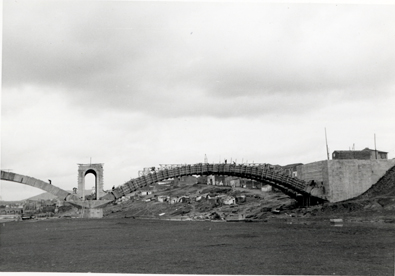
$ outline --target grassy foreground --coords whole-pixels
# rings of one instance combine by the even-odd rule
[[[303,274],[324,275],[394,275],[395,224],[346,224],[342,227],[333,227],[326,221],[300,221],[296,224],[287,224],[285,220],[277,220],[249,223],[244,222],[172,221],[118,218],[114,219],[52,219],[40,221],[9,222],[0,225],[0,272],[85,272],[108,273],[211,274],[279,274],[298,275]]]

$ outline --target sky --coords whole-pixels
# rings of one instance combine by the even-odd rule
[[[354,4],[341,4],[334,2],[282,2],[254,1],[250,2],[148,1],[66,1],[4,0],[3,4],[2,43],[1,138],[1,169],[38,178],[68,191],[77,186],[78,164],[104,163],[104,189],[110,189],[138,176],[138,170],[162,164],[188,164],[203,163],[206,155],[209,163],[232,161],[276,164],[309,163],[327,159],[325,129],[330,154],[335,150],[375,148],[374,135],[378,150],[386,151],[391,159],[395,157],[394,121],[395,115],[395,5],[390,2]],[[1,180],[0,193],[3,200],[20,200],[42,193],[40,189]],[[94,182],[94,175],[87,175],[87,190]]]

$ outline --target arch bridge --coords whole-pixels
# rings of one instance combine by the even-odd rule
[[[27,185],[41,189],[50,193],[65,201],[88,208],[93,208],[102,206],[132,192],[157,182],[168,179],[192,175],[214,175],[233,176],[253,180],[270,185],[297,200],[303,205],[310,205],[322,203],[328,200],[311,194],[311,186],[306,182],[296,177],[290,176],[288,172],[284,170],[279,166],[275,166],[268,164],[218,164],[201,163],[192,165],[176,165],[163,167],[158,170],[154,170],[136,178],[132,179],[96,200],[88,201],[83,200],[76,195],[41,180],[31,177],[1,170],[1,180],[11,181]]]
[[[285,170],[278,166],[267,164],[218,164],[201,163],[192,165],[175,165],[163,167],[157,170],[153,170],[143,175],[128,181],[103,197],[101,199],[111,200],[115,200],[134,191],[157,182],[171,178],[193,175],[216,175],[233,176],[253,180],[273,186],[289,196],[296,199],[303,205],[317,204],[325,202],[325,198],[314,196],[310,193],[311,187],[307,182],[292,176]]]

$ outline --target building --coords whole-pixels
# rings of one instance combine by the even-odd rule
[[[168,197],[166,196],[160,195],[162,196],[158,196],[157,198],[159,203],[160,202],[164,202],[168,201]]]
[[[229,205],[236,204],[236,198],[231,196],[226,196],[222,198],[222,203],[226,205]]]
[[[335,160],[339,160],[354,159],[361,160],[380,159],[384,159],[384,160],[388,159],[387,154],[388,156],[388,153],[383,151],[368,149],[370,148],[365,148],[365,149],[357,151],[358,150],[339,151],[339,150],[333,152],[332,155],[332,159]]]
[[[282,168],[288,175],[293,177],[297,177],[297,167],[304,164],[300,163],[293,163],[295,164],[291,164],[284,166],[282,166]]]
[[[18,205],[7,205],[5,206],[0,206],[0,214],[8,215],[11,214],[22,214],[23,212],[23,208]]]
[[[140,195],[143,196],[151,195],[152,193],[152,191],[150,190],[141,190]]]
[[[272,191],[272,186],[270,185],[265,185],[261,187],[261,191],[264,192],[268,192]]]

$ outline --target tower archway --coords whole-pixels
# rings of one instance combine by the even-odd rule
[[[95,178],[94,192],[95,196],[94,200],[99,200],[101,197],[105,195],[105,193],[103,190],[103,184],[104,186],[103,177],[103,166],[102,162],[97,164],[78,164],[78,187],[77,194],[79,198],[84,199],[87,194],[85,194],[85,179],[86,175],[91,174],[93,174]],[[91,194],[91,192],[88,193]],[[89,189],[91,188],[90,186]]]

